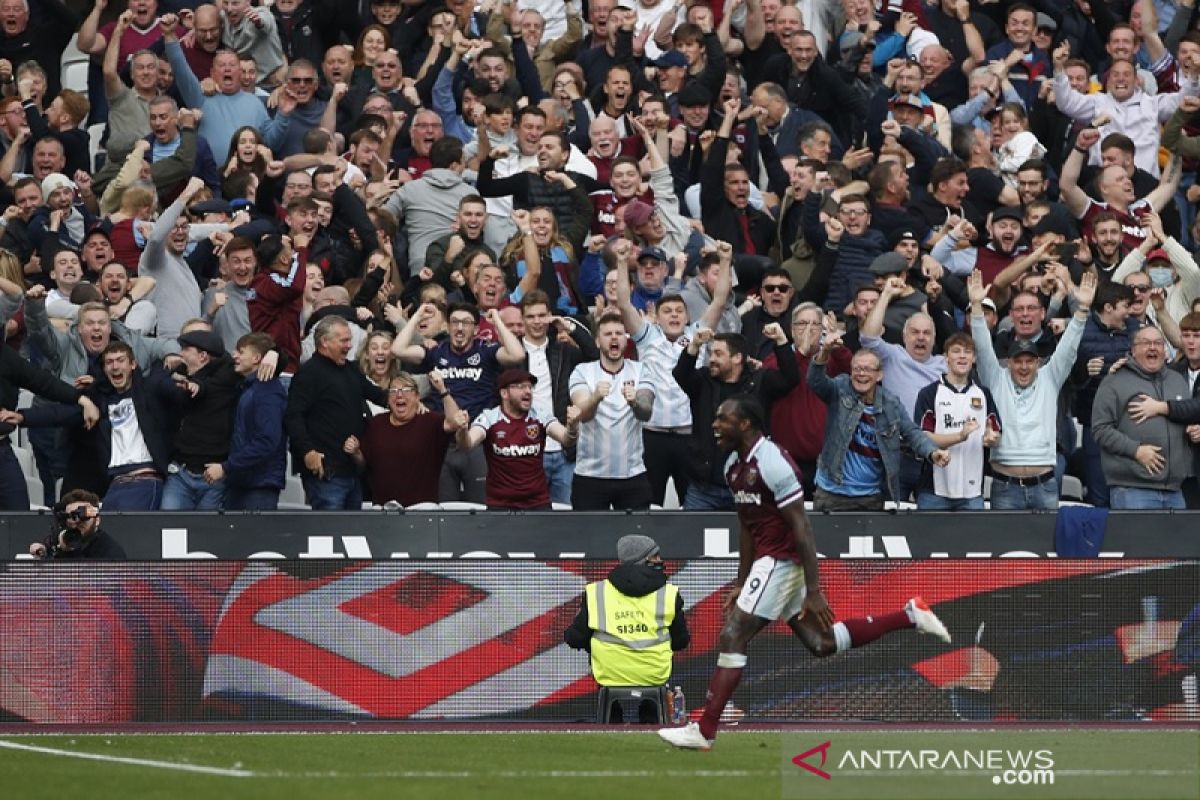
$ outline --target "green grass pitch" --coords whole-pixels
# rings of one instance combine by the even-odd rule
[[[1073,798],[1135,800],[1139,798],[1200,798],[1200,732],[1193,730],[1049,730],[1003,729],[987,732],[894,729],[870,730],[814,727],[780,732],[724,730],[712,752],[674,751],[647,729],[626,728],[613,732],[428,732],[327,734],[0,735],[0,796],[14,800],[29,798],[130,798],[296,800],[311,798],[512,798],[519,800],[604,798],[608,800],[734,798],[921,798],[927,800],[946,798]],[[1054,786],[995,786],[987,770],[881,770],[836,768],[848,751],[893,749],[954,748],[1038,749],[1044,746],[1054,751],[1056,773]],[[791,756],[829,740],[828,782],[790,763]]]

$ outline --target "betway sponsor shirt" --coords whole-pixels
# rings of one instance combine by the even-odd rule
[[[497,355],[500,345],[475,339],[467,350],[460,353],[453,350],[449,341],[442,342],[427,352],[421,367],[425,373],[437,368],[443,372],[447,389],[461,408],[473,419],[497,401],[496,379],[500,370]]]
[[[763,556],[771,556],[779,560],[789,560],[799,563],[801,559],[795,543],[795,536],[786,518],[780,513],[780,509],[794,503],[803,501],[804,495],[799,476],[799,470],[789,456],[763,435],[753,447],[744,460],[736,450],[730,453],[725,466],[725,478],[733,496],[740,523],[752,534],[756,559]]]
[[[547,481],[542,459],[546,438],[546,428],[554,419],[541,420],[535,407],[525,417],[510,417],[498,406],[486,410],[475,419],[471,426],[485,431],[483,444],[488,466],[486,486],[486,502],[489,507],[516,508],[538,508],[551,505]]]

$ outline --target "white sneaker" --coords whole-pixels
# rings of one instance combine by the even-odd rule
[[[689,722],[686,726],[675,728],[663,728],[658,731],[658,735],[665,741],[679,748],[705,750],[710,750],[714,742],[705,738],[700,732],[699,725],[695,722]]]
[[[951,643],[951,636],[943,623],[932,611],[928,605],[920,596],[911,598],[906,604],[905,610],[909,618],[915,625],[918,632],[925,634],[933,634],[947,643]]]

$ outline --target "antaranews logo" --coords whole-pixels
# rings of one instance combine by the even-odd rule
[[[925,748],[921,749],[849,749],[834,759],[829,769],[849,775],[864,775],[875,773],[913,776],[937,772],[954,775],[989,777],[992,784],[1009,786],[1054,785],[1054,753],[1048,749],[985,749]],[[790,762],[815,776],[828,781],[834,776],[823,768],[830,759],[831,739],[815,746],[793,757]],[[812,763],[819,755],[819,764]]]
[[[831,780],[831,775],[822,769],[807,763],[806,759],[819,752],[820,754],[820,767],[824,767],[826,763],[828,750],[831,745],[831,741],[827,741],[822,744],[816,746],[796,756],[792,759],[792,763],[826,780]]]

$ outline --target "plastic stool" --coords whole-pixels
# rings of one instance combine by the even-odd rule
[[[629,722],[642,721],[641,708],[645,703],[653,703],[655,708],[655,718],[643,724],[667,724],[667,686],[604,686],[600,688],[598,695],[597,721],[603,725],[614,721],[612,712],[615,705],[619,706],[621,717],[618,721]]]

